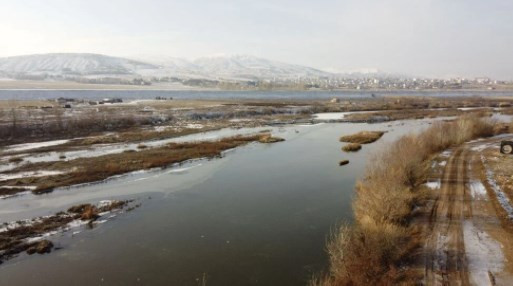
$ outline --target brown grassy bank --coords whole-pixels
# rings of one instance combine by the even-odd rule
[[[478,137],[490,136],[494,134],[494,123],[476,116],[468,115],[451,122],[438,122],[421,134],[402,137],[377,154],[356,187],[356,196],[352,204],[356,223],[341,227],[334,235],[327,247],[330,257],[330,266],[329,273],[312,281],[310,285],[327,286],[352,285],[415,285],[418,278],[408,265],[412,263],[422,237],[418,229],[410,224],[414,208],[423,204],[428,194],[422,186],[430,158],[435,154],[447,148]]]
[[[340,138],[340,142],[352,143],[359,144],[369,144],[374,142],[378,140],[383,136],[385,132],[381,131],[362,131],[355,134],[343,136]]]
[[[42,193],[52,191],[54,188],[84,183],[101,181],[113,176],[139,170],[163,167],[193,159],[204,158],[209,158],[220,156],[222,151],[230,149],[256,141],[265,143],[278,140],[268,134],[263,134],[244,136],[238,136],[226,138],[216,141],[211,141],[187,143],[171,143],[165,146],[156,148],[139,149],[139,151],[132,150],[121,153],[89,158],[83,158],[67,161],[49,162],[29,164],[11,172],[42,170],[59,170],[67,172],[65,174],[47,177],[38,177],[24,178],[8,181],[7,180],[6,184],[17,186],[24,185],[31,185],[38,186],[34,193]]]
[[[358,151],[362,148],[361,144],[357,143],[349,143],[342,147],[342,150],[346,152],[354,152]]]

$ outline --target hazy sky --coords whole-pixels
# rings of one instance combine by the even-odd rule
[[[0,56],[55,52],[90,52],[121,56],[149,55],[192,58],[220,54],[248,54],[280,61],[312,66],[317,68],[347,71],[363,68],[376,68],[388,72],[425,76],[475,76],[488,75],[496,78],[513,79],[513,0],[507,0],[261,0],[180,0],[5,0],[0,0]]]

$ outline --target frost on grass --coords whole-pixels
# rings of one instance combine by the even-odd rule
[[[492,238],[485,232],[476,227],[470,219],[463,222],[463,230],[465,250],[468,261],[468,267],[470,274],[470,279],[473,285],[491,285],[489,272],[495,276],[502,271],[504,263],[504,256],[502,252],[501,244]]]

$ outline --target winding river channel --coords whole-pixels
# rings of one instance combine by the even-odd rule
[[[200,285],[202,278],[210,285],[304,285],[312,275],[326,269],[328,262],[325,245],[330,233],[338,224],[352,221],[351,203],[355,181],[363,174],[366,164],[374,152],[399,136],[411,132],[417,132],[429,126],[433,119],[372,124],[354,123],[326,123],[263,128],[253,130],[271,129],[273,135],[285,138],[285,142],[267,145],[255,143],[225,152],[222,158],[193,161],[166,169],[132,173],[100,183],[57,190],[49,194],[36,196],[31,194],[0,200],[0,223],[52,214],[82,202],[95,202],[106,199],[134,199],[142,205],[132,211],[120,214],[108,222],[80,232],[65,232],[51,237],[58,249],[47,255],[19,256],[0,265],[0,285]],[[362,130],[383,130],[387,132],[380,141],[366,146],[358,153],[344,153],[338,140],[341,135],[354,133]],[[186,140],[199,140],[239,134],[241,130],[229,129],[191,136]],[[337,163],[343,159],[351,160],[349,165],[341,167]]]

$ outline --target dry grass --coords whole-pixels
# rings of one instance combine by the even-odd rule
[[[362,148],[361,144],[357,143],[349,143],[342,147],[342,150],[346,152],[354,152],[358,151]]]
[[[328,244],[331,265],[329,275],[312,280],[312,285],[334,286],[343,285],[415,285],[416,276],[405,267],[421,240],[417,231],[409,224],[414,207],[422,204],[428,194],[421,185],[424,181],[428,162],[432,155],[452,146],[475,138],[493,135],[494,123],[473,115],[460,117],[457,121],[437,123],[419,135],[407,135],[399,139],[373,158],[373,164],[369,166],[363,179],[358,182],[356,188],[356,196],[353,202],[355,221],[354,225],[341,227]]]
[[[381,131],[361,131],[361,132],[354,134],[340,137],[340,142],[352,143],[363,144],[369,144],[374,142],[378,140],[382,137],[385,132]]]
[[[67,145],[76,146],[85,146],[97,144],[109,144],[129,142],[137,142],[154,140],[158,140],[182,136],[203,132],[214,130],[218,128],[206,128],[196,129],[184,128],[174,129],[170,128],[162,131],[144,130],[139,129],[121,132],[116,133],[115,135],[97,136],[74,140]]]
[[[19,157],[13,157],[8,160],[10,163],[21,163],[23,160],[23,158]]]
[[[278,137],[274,137],[270,134],[263,134],[258,141],[261,143],[267,143],[265,144],[274,143],[285,141],[285,139]]]

